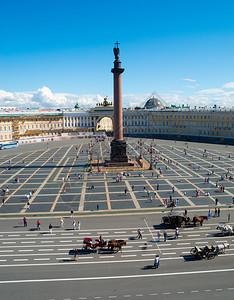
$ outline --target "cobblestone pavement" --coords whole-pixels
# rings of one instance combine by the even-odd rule
[[[4,189],[9,188],[9,194],[1,194],[0,215],[43,213],[67,213],[72,209],[76,212],[103,212],[130,211],[158,209],[165,210],[165,201],[169,204],[173,201],[178,204],[178,208],[202,208],[206,209],[213,208],[217,198],[219,207],[226,208],[232,205],[234,196],[233,165],[233,146],[189,143],[157,140],[142,139],[143,143],[142,147],[139,146],[139,139],[127,138],[129,158],[136,158],[141,152],[145,160],[151,161],[150,151],[152,146],[152,153],[153,171],[144,171],[140,175],[138,171],[131,171],[127,177],[115,172],[99,172],[91,174],[85,171],[88,160],[89,139],[55,142],[50,142],[48,149],[45,144],[24,145],[12,150],[1,150],[0,155],[0,187]],[[109,140],[101,142],[94,142],[93,153],[93,159],[108,159],[110,155]],[[32,191],[33,195],[29,200],[29,206],[27,196]],[[116,177],[120,175],[120,181],[116,183]],[[224,186],[224,192],[220,191],[220,185]],[[196,198],[196,190],[201,194]],[[14,181],[19,177],[19,182]],[[5,169],[10,166],[10,170]]]

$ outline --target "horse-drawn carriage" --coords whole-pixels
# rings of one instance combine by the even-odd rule
[[[202,227],[204,220],[208,220],[208,217],[206,216],[194,216],[193,219],[191,219],[183,214],[182,212],[172,211],[173,212],[169,212],[167,216],[163,216],[162,219],[162,223],[165,225],[171,225],[175,227],[184,227],[187,225],[192,225],[196,226],[198,222]]]
[[[93,243],[91,238],[85,237],[83,241],[83,250],[87,251],[88,250],[93,249],[91,250],[98,248],[104,248],[107,244],[107,242],[101,239],[97,239],[96,238],[95,243]]]
[[[225,249],[229,248],[230,245],[228,243],[224,243],[215,246],[211,245],[206,245],[206,246],[201,248],[196,246],[193,248],[192,248],[190,252],[193,257],[198,260],[205,258],[206,259],[214,259],[218,254],[222,254],[225,253]]]
[[[171,211],[173,212],[169,212],[167,216],[163,216],[162,219],[162,223],[165,225],[171,225],[177,227],[183,227],[188,224],[190,223],[190,218],[185,216],[183,213],[179,212]]]
[[[95,243],[93,243],[91,238],[85,237],[83,241],[83,249],[84,251],[91,250],[96,250],[96,248],[98,252],[101,250],[117,251],[122,251],[122,246],[127,244],[125,240],[112,240],[108,241],[108,243],[101,238],[95,240]]]

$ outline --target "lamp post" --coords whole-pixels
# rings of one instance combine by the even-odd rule
[[[152,143],[151,141],[150,150],[151,159],[150,163],[149,170],[153,170],[153,159],[152,155],[153,153]]]
[[[142,159],[142,150],[143,142],[141,138],[139,142],[138,141],[140,148],[140,152],[139,159]]]

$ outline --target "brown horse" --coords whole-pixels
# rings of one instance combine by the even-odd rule
[[[201,227],[202,226],[205,219],[207,220],[209,218],[205,216],[195,216],[193,219],[194,226],[196,226],[196,223],[200,223]]]
[[[114,251],[114,249],[117,249],[117,251],[121,251],[122,253],[122,246],[125,245],[126,245],[126,241],[124,240],[110,240],[108,243],[108,250]]]

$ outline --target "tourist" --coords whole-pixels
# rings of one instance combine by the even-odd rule
[[[167,233],[165,229],[164,234],[164,242],[168,241],[167,240]]]
[[[159,267],[160,260],[159,255],[157,255],[155,256],[154,267],[155,269]]]
[[[49,230],[52,235],[52,231],[53,227],[51,223],[49,226]]]

